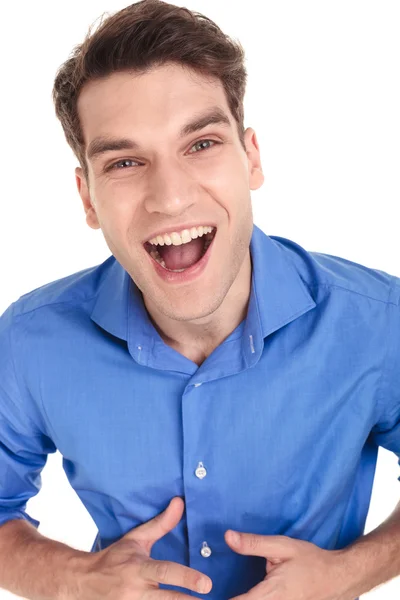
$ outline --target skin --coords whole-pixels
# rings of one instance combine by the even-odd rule
[[[78,100],[78,112],[83,132],[88,170],[88,181],[80,167],[75,172],[78,189],[85,210],[87,224],[94,229],[101,229],[108,247],[142,292],[145,306],[154,325],[166,343],[199,364],[235,329],[246,316],[251,287],[251,260],[249,248],[253,224],[250,190],[257,190],[264,182],[257,139],[253,128],[246,128],[243,149],[221,82],[176,64],[167,64],[153,69],[145,74],[118,72],[104,79],[85,83]],[[170,284],[159,278],[142,244],[155,233],[180,224],[216,224],[217,232],[209,262],[201,276],[187,284]],[[214,106],[220,107],[229,118],[230,126],[214,124],[183,138],[177,135],[184,124]],[[141,145],[139,150],[113,150],[89,159],[87,150],[92,140],[101,135],[132,138]],[[197,144],[206,138],[222,144]]]

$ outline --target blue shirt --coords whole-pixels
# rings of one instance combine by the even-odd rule
[[[223,536],[228,528],[265,535],[283,535],[312,542],[325,549],[341,549],[363,534],[380,445],[400,456],[400,393],[399,314],[400,278],[335,256],[308,251],[289,239],[267,235],[254,225],[250,248],[253,268],[251,294],[247,317],[200,366],[165,344],[148,317],[140,291],[113,255],[100,264],[37,288],[12,303],[0,317],[0,524],[10,519],[26,519],[37,527],[40,523],[26,512],[26,502],[41,489],[41,472],[48,454],[60,450],[66,476],[99,529],[90,551],[96,552],[118,540],[125,533],[163,511],[174,496],[183,497],[186,509],[180,523],[152,547],[151,558],[179,562],[209,575],[214,588],[207,596],[164,584],[160,588],[180,590],[200,598],[226,599],[246,592],[265,577],[265,558],[239,555],[228,547]]]

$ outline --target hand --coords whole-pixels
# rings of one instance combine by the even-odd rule
[[[80,574],[76,579],[77,588],[72,600],[139,600],[143,598],[147,600],[175,600],[179,598],[193,600],[193,596],[171,590],[159,590],[159,583],[183,587],[201,593],[208,593],[212,586],[211,579],[198,571],[174,562],[150,559],[150,551],[155,542],[175,527],[182,518],[184,503],[180,497],[174,497],[166,510],[147,522],[131,530],[115,543],[97,553],[90,554]],[[201,582],[202,588],[198,587]]]
[[[266,558],[266,577],[248,592],[229,600],[355,600],[352,596],[346,595],[343,583],[344,570],[340,558],[340,551],[331,551],[323,549],[309,542],[280,535],[271,536],[241,533],[239,543],[233,543],[231,536],[232,530],[228,530],[225,534],[225,539],[229,546],[236,552],[242,554],[262,557]]]

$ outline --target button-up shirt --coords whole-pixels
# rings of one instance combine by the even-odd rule
[[[12,303],[0,317],[0,524],[12,519],[26,519],[37,528],[40,522],[26,512],[27,501],[41,489],[41,472],[48,454],[60,450],[66,475],[99,530],[90,552],[100,551],[164,510],[175,495],[184,498],[185,511],[178,525],[153,545],[151,558],[176,562],[197,569],[212,578],[213,590],[205,595],[161,583],[160,588],[183,591],[193,596],[222,600],[247,592],[266,577],[266,558],[236,554],[226,543],[223,534],[228,529],[264,535],[284,535],[314,543],[324,549],[341,549],[363,534],[370,501],[379,445],[400,456],[400,278],[335,256],[308,251],[290,239],[266,234],[254,224],[250,247],[252,263],[251,293],[246,317],[200,366],[166,344],[153,326],[136,284],[113,255],[100,264],[37,288]]]

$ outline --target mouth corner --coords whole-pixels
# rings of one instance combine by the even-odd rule
[[[149,243],[151,242],[146,241],[144,243],[143,241],[143,246],[145,250],[146,250],[149,254],[152,248],[152,244]]]

